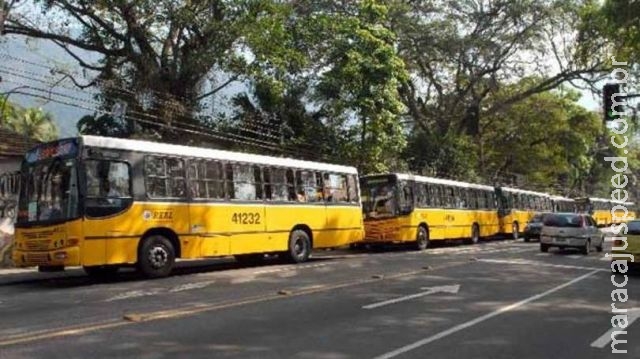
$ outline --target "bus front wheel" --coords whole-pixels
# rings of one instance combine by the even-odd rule
[[[146,277],[153,278],[165,277],[170,274],[175,262],[175,250],[171,242],[163,236],[159,235],[153,235],[144,239],[139,251],[138,260],[138,268]]]
[[[298,263],[305,262],[309,257],[311,253],[312,249],[312,245],[311,240],[309,235],[306,231],[301,229],[297,229],[292,231],[289,238],[288,250],[286,254],[287,259],[294,263]]]

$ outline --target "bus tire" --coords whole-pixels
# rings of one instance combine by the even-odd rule
[[[480,232],[479,227],[477,223],[474,223],[472,226],[472,233],[469,244],[478,244],[480,240]]]
[[[519,239],[520,234],[519,231],[519,226],[517,222],[513,222],[512,227],[512,240],[516,240]]]
[[[84,266],[83,268],[86,274],[93,279],[103,280],[112,278],[117,274],[120,268],[117,266]]]
[[[427,249],[429,246],[429,233],[425,226],[421,225],[420,225],[417,230],[415,246],[416,250],[420,250],[419,251]]]
[[[286,253],[286,257],[290,262],[295,263],[301,263],[307,261],[311,253],[312,249],[312,245],[311,240],[309,234],[305,230],[299,229],[294,229],[290,234],[289,240],[288,249]]]
[[[137,267],[143,275],[149,278],[155,278],[166,277],[171,273],[175,260],[175,249],[169,239],[161,235],[152,235],[143,239],[143,242],[139,250]]]

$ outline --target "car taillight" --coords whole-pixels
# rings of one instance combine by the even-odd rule
[[[618,239],[617,239],[613,241],[613,246],[619,247],[623,246],[624,242],[622,240]]]

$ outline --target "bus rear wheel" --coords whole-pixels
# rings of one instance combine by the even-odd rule
[[[480,233],[478,224],[475,224],[475,222],[472,226],[472,232],[470,240],[470,244],[478,244],[480,240]]]
[[[425,250],[429,245],[429,234],[427,230],[424,226],[419,226],[418,229],[416,237],[416,245],[415,243],[416,250],[420,250],[418,251]]]
[[[149,278],[155,278],[166,277],[171,273],[175,260],[175,249],[170,241],[162,235],[153,235],[144,239],[138,254],[138,268],[142,274]]]
[[[310,237],[308,233],[304,230],[300,229],[296,229],[291,232],[289,238],[288,251],[285,253],[288,260],[294,263],[299,263],[307,261],[311,253],[312,249],[312,245]]]

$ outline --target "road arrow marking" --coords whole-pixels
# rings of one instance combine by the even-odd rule
[[[449,285],[445,286],[427,287],[420,288],[425,291],[422,292],[393,299],[363,306],[362,309],[373,309],[388,305],[413,299],[437,293],[446,293],[455,294],[459,292],[460,285]]]
[[[612,328],[591,344],[591,348],[592,347],[603,349],[605,346],[612,341],[612,334],[616,331],[624,331],[627,329],[622,329],[615,327],[617,328]],[[640,319],[640,308],[633,308],[628,310],[626,314],[628,319],[628,324],[627,328],[631,326],[636,320]],[[626,313],[621,313],[618,315],[623,315]]]
[[[539,294],[533,296],[516,303],[500,308],[494,311],[453,327],[430,337],[417,341],[413,343],[376,357],[373,359],[391,359],[424,346],[428,344],[451,335],[460,331],[474,326],[485,321],[514,310],[545,297],[590,277],[599,272],[593,271]]]

